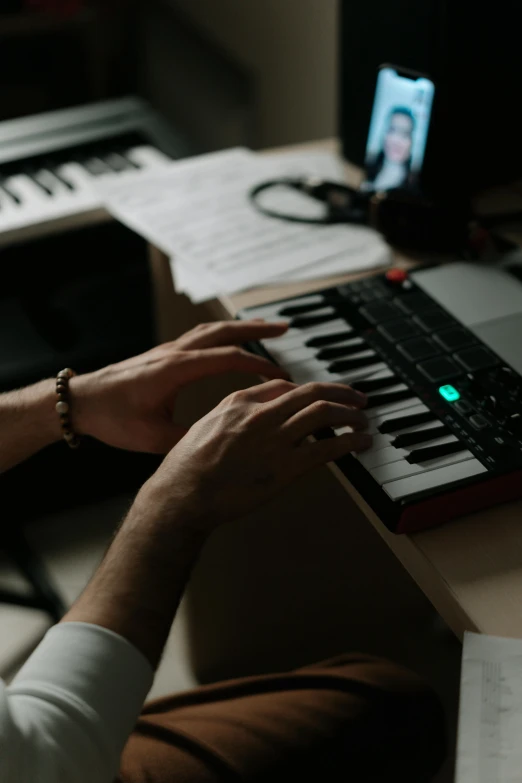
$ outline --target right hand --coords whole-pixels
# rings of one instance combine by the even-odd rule
[[[347,386],[331,383],[311,383],[299,386],[285,380],[273,380],[263,384],[231,394],[206,416],[197,422],[169,453],[157,472],[143,488],[149,502],[159,503],[162,513],[188,515],[198,527],[202,526],[207,531],[226,521],[239,517],[266,501],[298,476],[315,467],[334,460],[350,452],[363,451],[371,445],[371,436],[363,432],[368,423],[362,409],[366,403],[366,397]],[[324,428],[350,426],[353,430],[325,440],[311,441],[307,437]]]

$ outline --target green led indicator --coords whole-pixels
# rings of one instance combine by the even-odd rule
[[[444,399],[448,402],[454,402],[460,399],[460,394],[456,388],[451,385],[444,385],[439,388],[439,392]]]

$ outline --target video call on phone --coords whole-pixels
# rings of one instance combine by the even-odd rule
[[[360,189],[367,191],[385,191],[397,188],[417,188],[424,159],[434,94],[434,84],[430,79],[420,74],[406,73],[392,66],[384,66],[379,70],[365,156],[366,177]]]

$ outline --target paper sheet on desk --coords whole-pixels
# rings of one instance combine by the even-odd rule
[[[304,279],[370,268],[389,263],[390,250],[377,233],[367,228],[342,225],[314,226],[286,222],[261,215],[247,199],[250,188],[262,181],[285,176],[315,175],[339,180],[343,169],[337,158],[329,153],[295,153],[259,156],[244,149],[235,149],[172,163],[152,173],[135,174],[133,180],[100,182],[99,192],[108,210],[119,219],[171,256],[176,287],[187,292],[195,302],[275,281]],[[303,198],[298,194],[282,194],[282,198]]]
[[[522,640],[496,637],[466,633],[463,648],[457,759],[456,783],[520,783],[522,779]]]

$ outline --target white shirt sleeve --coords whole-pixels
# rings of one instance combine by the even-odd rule
[[[0,681],[0,782],[12,783],[111,783],[117,775],[121,753],[135,724],[153,680],[153,669],[144,656],[124,638],[101,627],[84,623],[62,623],[52,628],[9,687]]]

